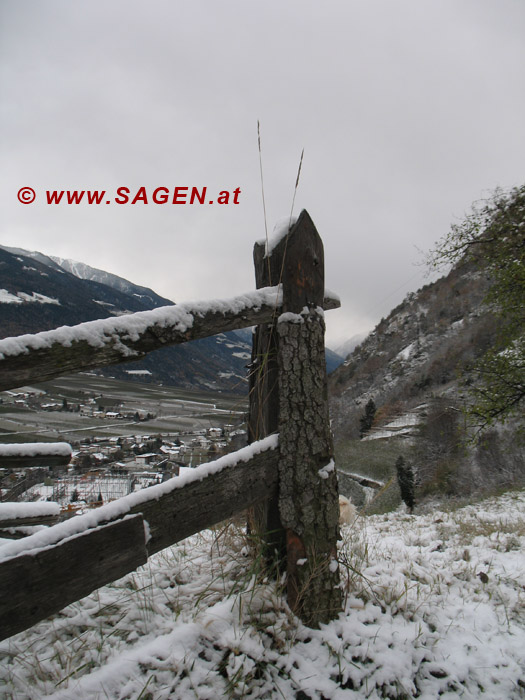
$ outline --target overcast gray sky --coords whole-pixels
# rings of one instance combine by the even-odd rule
[[[525,0],[437,0],[251,1],[25,0],[0,0],[0,238],[1,242],[82,261],[120,275],[176,301],[232,296],[253,288],[252,244],[265,236],[257,142],[257,123],[260,119],[268,226],[289,215],[301,150],[306,150],[294,212],[307,208],[324,240],[327,287],[340,295],[343,309],[327,313],[328,342],[333,344],[370,329],[409,292],[426,283],[418,249],[427,249],[478,200],[497,186],[522,185],[525,156]],[[115,204],[117,187],[129,187],[132,196],[143,185],[150,196],[156,187],[208,187],[208,194],[240,188],[237,205]],[[47,205],[44,190],[106,190],[112,205]],[[37,192],[34,204],[20,204],[16,192],[25,185]]]

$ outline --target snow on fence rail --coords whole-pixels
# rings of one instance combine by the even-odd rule
[[[250,380],[249,446],[195,470],[189,476],[179,477],[120,499],[84,515],[0,547],[0,638],[7,638],[145,563],[148,556],[255,504],[251,526],[266,544],[266,553],[286,568],[288,602],[305,623],[314,627],[335,617],[342,607],[336,553],[338,530],[338,494],[328,413],[324,348],[324,308],[337,308],[340,302],[332,295],[324,295],[324,246],[308,214],[304,210],[294,225],[278,235],[271,247],[257,242],[254,252],[257,291],[226,302],[176,306],[0,341],[0,390],[74,371],[135,359],[157,348],[255,324]]]
[[[0,538],[15,538],[27,536],[33,531],[35,526],[51,525],[58,521],[60,514],[60,507],[58,503],[46,502],[27,503],[10,502],[6,503],[0,503]]]
[[[220,333],[269,322],[282,305],[282,291],[277,285],[222,301],[217,300],[179,304],[121,316],[82,323],[75,326],[65,326],[52,330],[0,340],[0,391],[18,387],[29,382],[44,381],[75,371],[91,369],[127,361],[134,361],[159,348],[203,338]],[[324,308],[337,308],[340,304],[334,297],[326,297]]]
[[[30,519],[42,516],[58,516],[60,513],[60,506],[56,503],[47,502],[25,503],[0,503],[0,525],[5,526],[5,524],[11,521],[19,521],[25,519]]]
[[[0,444],[0,467],[9,469],[36,466],[48,467],[63,466],[69,464],[72,456],[72,448],[68,443],[58,442],[53,443],[28,443]]]

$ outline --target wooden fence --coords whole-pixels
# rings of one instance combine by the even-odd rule
[[[67,373],[136,359],[158,348],[256,324],[250,370],[249,446],[196,469],[191,473],[143,490],[4,546],[0,547],[0,638],[6,638],[27,628],[95,590],[144,564],[150,555],[252,506],[249,528],[257,531],[269,557],[278,559],[281,569],[286,569],[288,603],[306,624],[314,627],[335,617],[342,606],[335,544],[338,536],[338,494],[328,413],[324,341],[324,309],[338,308],[338,299],[324,292],[324,257],[321,239],[305,210],[289,231],[270,246],[255,244],[254,257],[257,290],[229,301],[178,305],[0,341],[0,390],[15,388],[29,382],[43,381]]]

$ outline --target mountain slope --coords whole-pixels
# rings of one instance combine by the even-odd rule
[[[430,395],[439,395],[457,391],[457,372],[489,347],[497,328],[497,320],[482,303],[488,289],[488,280],[471,266],[464,266],[453,270],[446,276],[407,296],[404,301],[388,315],[331,376],[329,382],[333,418],[336,432],[349,431],[356,437],[358,428],[356,416],[362,412],[366,402],[372,398],[378,407],[390,407],[390,413],[415,406]]]
[[[427,496],[463,497],[474,492],[494,493],[495,489],[520,485],[525,477],[522,423],[497,424],[480,435],[469,425],[462,411],[469,399],[469,386],[477,379],[469,370],[501,337],[502,321],[483,303],[489,289],[489,279],[470,263],[455,268],[446,276],[407,296],[403,302],[391,312],[329,378],[330,410],[341,490],[362,505],[368,496],[355,487],[355,474],[381,481],[388,485],[374,497],[374,508],[387,511],[400,503],[401,496],[396,465],[411,470],[417,503]],[[370,409],[373,415],[372,428],[363,422]],[[364,437],[359,439],[365,425]]]
[[[328,374],[332,373],[333,371],[343,363],[344,359],[341,355],[326,347],[325,350],[325,355],[327,371]]]
[[[56,261],[42,254],[0,247],[0,337],[15,336],[127,313],[173,304],[150,290],[113,275],[84,266],[83,271],[94,279],[84,279],[64,269]],[[225,390],[243,394],[246,390],[246,365],[251,355],[251,346],[233,332],[175,347],[165,348],[149,355],[139,362],[113,366],[103,371],[117,377],[150,382],[159,382],[183,387]],[[111,285],[97,281],[105,278]]]
[[[28,332],[51,329],[60,325],[72,325],[84,321],[148,309],[152,306],[139,298],[128,295],[94,281],[81,280],[61,269],[53,263],[48,265],[36,258],[12,253],[0,248],[0,287],[11,295],[11,299],[2,303],[2,337]],[[34,294],[41,297],[38,302]],[[30,298],[36,299],[31,304]]]

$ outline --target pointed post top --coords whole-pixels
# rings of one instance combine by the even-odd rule
[[[254,257],[257,287],[273,286],[282,282],[284,298],[283,311],[298,313],[306,306],[323,306],[324,292],[324,250],[322,241],[310,216],[306,210],[302,210],[297,220],[273,248],[270,255],[266,257],[266,246],[264,242],[257,242],[254,247]]]
[[[303,210],[284,241],[285,247],[283,269],[283,311],[298,313],[305,307],[322,307],[324,296],[324,250],[322,241],[311,218],[306,210]]]

